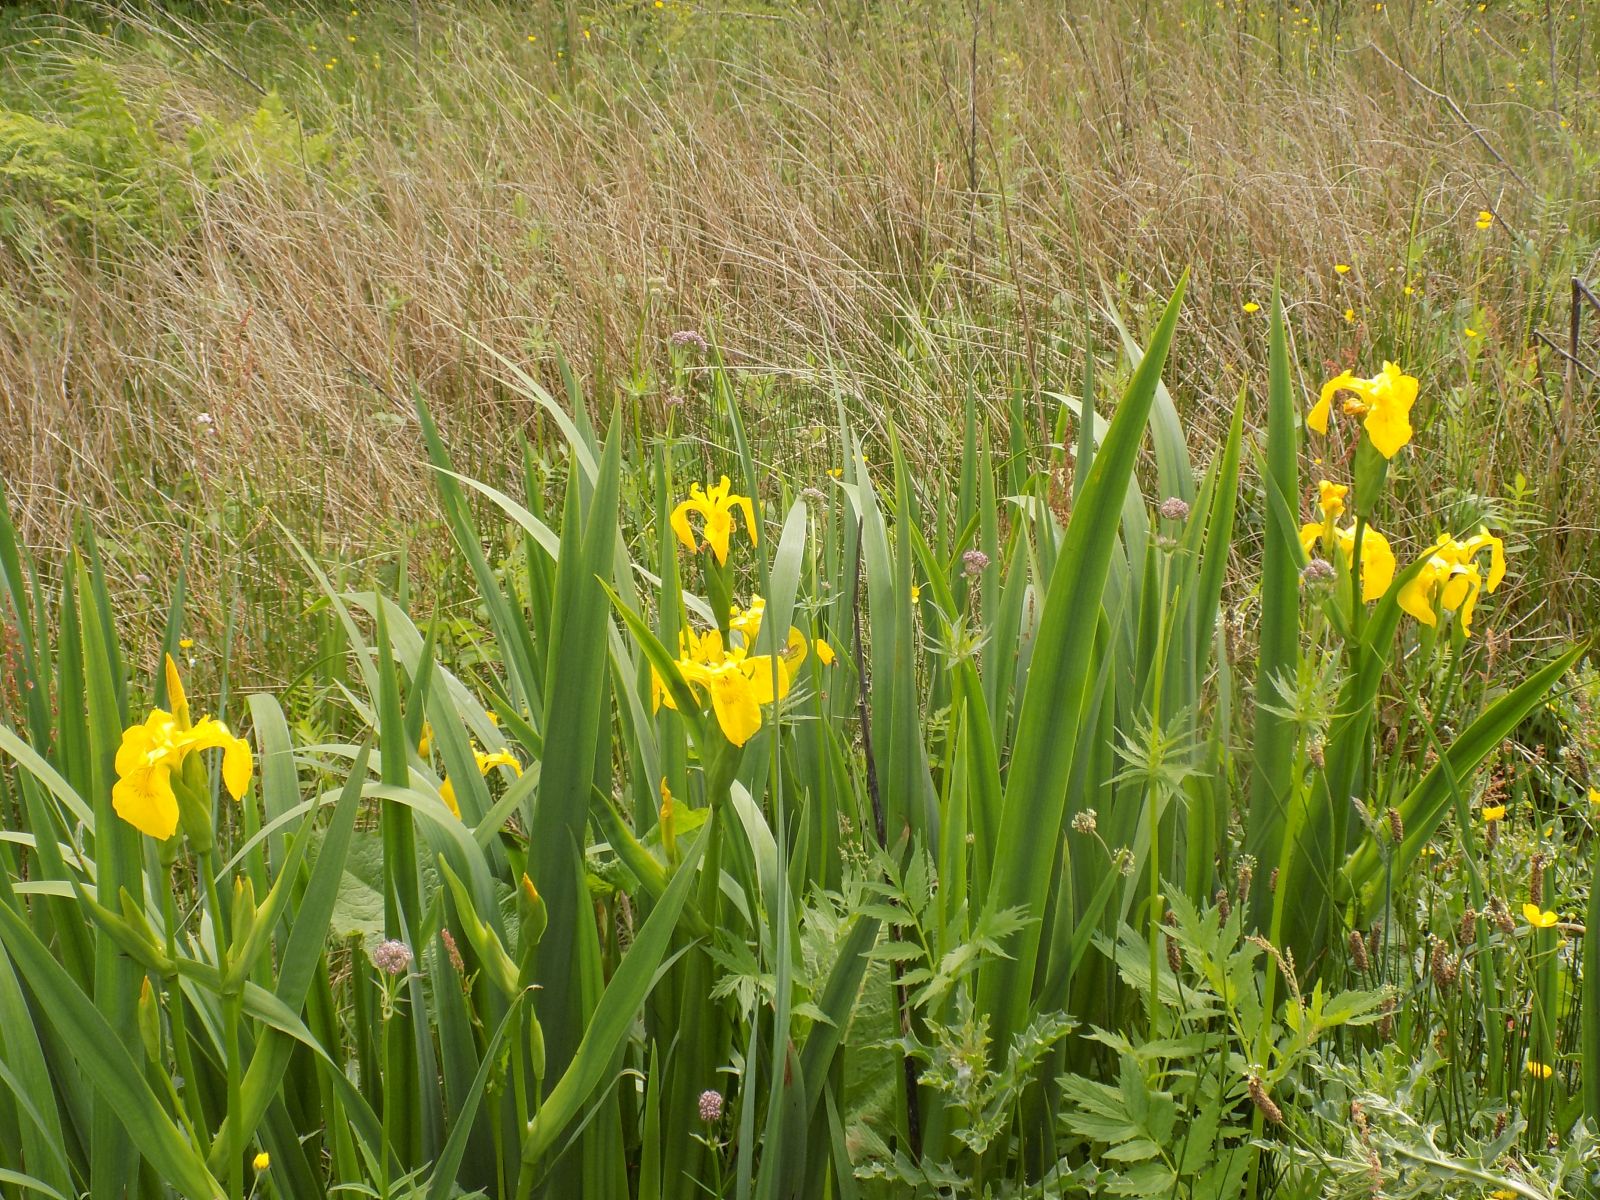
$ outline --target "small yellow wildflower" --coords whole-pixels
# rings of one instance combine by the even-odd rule
[[[1336,263],[1333,269],[1340,275],[1346,275],[1351,269],[1349,265],[1344,263]]]
[[[911,598],[914,605],[920,603],[921,593],[920,585],[914,583],[911,588]]]
[[[1384,458],[1391,458],[1410,441],[1413,431],[1408,417],[1417,397],[1418,380],[1404,373],[1398,365],[1385,361],[1382,372],[1369,379],[1358,378],[1347,370],[1324,384],[1318,401],[1306,418],[1308,427],[1320,434],[1327,434],[1333,398],[1340,393],[1346,393],[1342,408],[1346,414],[1363,416],[1363,427],[1373,445]]]
[[[1526,1069],[1529,1075],[1537,1079],[1546,1080],[1553,1076],[1553,1067],[1529,1058],[1526,1065]]]
[[[1523,907],[1523,914],[1529,925],[1536,929],[1545,929],[1554,927],[1558,921],[1558,915],[1552,911],[1542,911],[1539,906],[1532,903],[1525,903]]]
[[[270,1157],[269,1153],[265,1151],[261,1151],[253,1158],[253,1166],[256,1171],[260,1172],[268,1170],[270,1166]]]
[[[732,494],[729,478],[724,474],[718,483],[708,489],[697,483],[691,487],[690,496],[675,508],[670,517],[671,527],[682,543],[692,551],[700,549],[689,522],[690,514],[697,514],[701,517],[703,538],[720,564],[726,564],[730,537],[734,529],[734,514],[736,509],[743,511],[746,529],[753,545],[757,543],[758,537],[751,498]]]
[[[1492,823],[1502,821],[1505,817],[1507,808],[1503,805],[1493,805],[1487,806],[1482,810],[1482,819],[1487,823]]]
[[[828,642],[820,638],[815,638],[812,643],[819,663],[824,666],[831,666],[836,660],[837,654]]]
[[[1488,230],[1494,224],[1495,218],[1494,213],[1488,210],[1480,210],[1475,223],[1476,227],[1481,231]]]
[[[1346,322],[1353,324],[1357,318],[1354,309],[1346,307],[1348,308],[1344,311],[1343,316]]]
[[[1592,807],[1600,808],[1600,789],[1590,788],[1588,792],[1588,798],[1589,802]]]
[[[180,639],[178,644],[179,644],[180,649],[187,650],[192,649],[194,645],[193,639],[185,637]]]
[[[1470,327],[1464,327],[1464,333],[1467,338],[1476,338],[1479,336],[1479,332]]]
[[[1246,302],[1242,305],[1242,311],[1248,314],[1252,314],[1260,310],[1260,305],[1252,301]]]

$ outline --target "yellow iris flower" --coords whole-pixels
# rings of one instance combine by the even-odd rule
[[[487,753],[473,746],[473,754],[480,775],[487,776],[494,767],[503,766],[511,768],[516,776],[521,777],[522,769],[520,762],[510,752],[503,750]],[[439,796],[458,819],[462,816],[452,781],[446,776],[440,785]]]
[[[791,672],[805,656],[805,639],[792,628],[788,645],[777,658],[775,671],[772,655],[750,655],[745,644],[726,646],[720,633],[715,629],[699,634],[689,630],[680,635],[680,656],[675,665],[693,691],[709,699],[715,718],[728,741],[742,747],[761,727],[761,706],[781,699],[789,693]],[[652,695],[654,708],[677,707],[658,675],[653,677]]]
[[[701,549],[690,523],[691,513],[701,517],[701,532],[704,543],[710,547],[719,564],[726,563],[730,539],[735,527],[734,516],[736,510],[743,511],[745,527],[752,543],[756,545],[758,538],[751,498],[732,494],[730,479],[724,474],[718,483],[708,489],[697,483],[692,485],[689,497],[678,505],[670,515],[670,525],[680,541],[692,551]]]
[[[232,734],[223,723],[209,717],[191,725],[188,704],[175,664],[168,657],[166,667],[171,712],[154,708],[144,722],[125,729],[114,761],[118,777],[112,789],[112,803],[117,815],[146,835],[165,841],[176,832],[179,822],[179,807],[171,775],[180,768],[189,754],[210,749],[223,750],[222,777],[227,790],[236,800],[242,798],[253,773],[253,756],[248,743]]]
[[[1369,379],[1358,378],[1346,371],[1328,381],[1322,388],[1319,399],[1307,417],[1307,425],[1318,434],[1327,434],[1334,397],[1344,393],[1343,410],[1346,414],[1362,416],[1364,428],[1373,445],[1385,459],[1390,459],[1411,440],[1413,430],[1408,417],[1418,395],[1418,379],[1404,373],[1398,365],[1385,361],[1382,372]]]
[[[1370,603],[1382,597],[1392,583],[1396,569],[1396,559],[1387,538],[1377,530],[1368,527],[1364,530],[1360,554],[1363,603]],[[1309,554],[1319,541],[1326,539],[1336,546],[1347,562],[1354,559],[1356,530],[1354,525],[1341,528],[1335,526],[1331,516],[1322,523],[1308,523],[1302,526],[1299,536],[1304,549]]]
[[[764,617],[765,600],[758,596],[752,599],[748,608],[742,609],[736,606],[732,608],[728,623],[730,631],[740,634],[746,646],[753,646]]]
[[[1506,572],[1503,541],[1481,526],[1479,533],[1461,542],[1443,534],[1426,555],[1423,567],[1400,592],[1397,598],[1402,609],[1427,626],[1436,626],[1438,611],[1459,612],[1463,632],[1469,634],[1473,609],[1480,593],[1494,593]],[[1488,575],[1484,578],[1476,559],[1486,548],[1490,555]]]

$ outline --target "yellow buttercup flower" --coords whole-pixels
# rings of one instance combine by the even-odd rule
[[[1492,823],[1502,821],[1505,817],[1507,808],[1503,805],[1493,805],[1485,807],[1482,811],[1482,819],[1487,823]]]
[[[210,717],[191,725],[188,704],[176,666],[169,657],[165,666],[171,712],[154,708],[144,722],[125,729],[114,761],[118,778],[112,789],[112,803],[117,815],[145,834],[163,841],[175,834],[179,821],[179,807],[171,776],[191,753],[212,749],[223,750],[222,777],[227,790],[236,800],[243,797],[253,771],[253,756],[247,741],[233,736],[224,724]]]
[[[1539,906],[1532,903],[1525,903],[1523,907],[1523,914],[1529,925],[1536,929],[1553,928],[1558,922],[1558,917],[1556,913],[1551,911],[1542,911]]]
[[[268,1170],[270,1166],[270,1156],[268,1152],[262,1151],[255,1156],[253,1160],[253,1166],[255,1170],[259,1172]]]
[[[1260,310],[1260,305],[1254,302],[1245,302],[1242,306],[1243,313],[1252,314]]]
[[[831,666],[836,660],[836,653],[828,642],[820,638],[815,638],[812,643],[819,663],[824,666]]]
[[[1341,275],[1347,274],[1351,269],[1348,264],[1341,263],[1337,263],[1334,268],[1336,272]]]
[[[1392,583],[1396,569],[1396,560],[1387,538],[1377,530],[1368,527],[1364,529],[1360,554],[1362,599],[1366,604],[1382,597]],[[1308,553],[1324,538],[1336,546],[1347,562],[1354,561],[1356,532],[1354,525],[1338,529],[1331,518],[1322,523],[1308,523],[1302,526],[1299,536],[1304,550]]]
[[[1553,1068],[1549,1065],[1530,1059],[1526,1063],[1526,1069],[1529,1075],[1535,1078],[1543,1080],[1549,1079],[1553,1073]]]
[[[1307,425],[1318,434],[1327,434],[1334,396],[1344,393],[1343,410],[1346,414],[1362,416],[1364,428],[1373,445],[1385,459],[1391,458],[1411,440],[1413,430],[1409,421],[1409,414],[1417,398],[1418,381],[1392,362],[1385,362],[1381,373],[1369,379],[1357,378],[1347,370],[1324,384],[1318,401],[1307,417]]]
[[[698,514],[701,519],[701,531],[704,542],[711,549],[719,564],[726,563],[731,535],[735,527],[734,516],[736,510],[742,510],[746,529],[753,545],[758,539],[751,498],[732,494],[730,479],[724,474],[717,484],[708,489],[697,483],[692,485],[689,497],[678,505],[670,516],[670,525],[680,541],[692,551],[701,549],[689,521],[691,514]]]
[[[1588,800],[1591,806],[1596,808],[1600,808],[1600,789],[1590,788],[1588,792]]]
[[[1494,214],[1488,210],[1480,210],[1475,223],[1478,230],[1488,230],[1493,224],[1495,220]]]
[[[1459,612],[1463,631],[1469,634],[1473,609],[1481,592],[1494,593],[1506,573],[1503,541],[1481,526],[1479,533],[1462,542],[1443,534],[1426,554],[1423,567],[1400,592],[1397,598],[1402,609],[1427,626],[1436,626],[1438,612]],[[1488,576],[1484,577],[1476,560],[1483,550],[1488,550],[1490,557]]]

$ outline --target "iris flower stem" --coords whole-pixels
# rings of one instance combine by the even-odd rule
[[[228,1112],[233,1115],[242,1112],[241,1093],[242,1078],[239,1049],[239,1026],[242,995],[236,993],[223,997],[225,1033],[225,1048],[227,1059],[227,1082]],[[228,1185],[230,1200],[242,1200],[243,1192],[242,1143],[229,1155],[228,1170]]]
[[[202,1110],[188,1035],[181,984],[174,977],[169,1008],[169,1016],[175,1059],[183,1082],[182,1101],[186,1121],[192,1134],[208,1155],[211,1148],[208,1127]],[[177,885],[174,879],[174,886],[162,889],[162,904],[166,938],[166,952],[169,959],[176,961],[178,917],[175,894]]]
[[[239,1049],[239,1029],[241,994],[236,992],[222,996],[227,1087],[227,1110],[230,1115],[242,1112],[241,1095],[242,1080]],[[199,868],[211,923],[218,968],[224,979],[229,974],[230,951],[226,938],[227,921],[221,905],[216,883],[216,856],[214,847],[201,851]],[[246,1131],[239,1129],[236,1139],[237,1144],[229,1149],[227,1183],[230,1200],[243,1200],[242,1146]]]

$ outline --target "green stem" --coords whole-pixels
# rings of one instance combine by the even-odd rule
[[[181,985],[174,977],[170,994],[169,1017],[175,1059],[183,1082],[181,1097],[185,1118],[191,1133],[206,1154],[210,1152],[209,1128],[200,1101],[199,1090],[187,1030],[187,1023]],[[167,958],[176,961],[178,953],[176,933],[178,922],[175,878],[172,886],[161,889]]]

